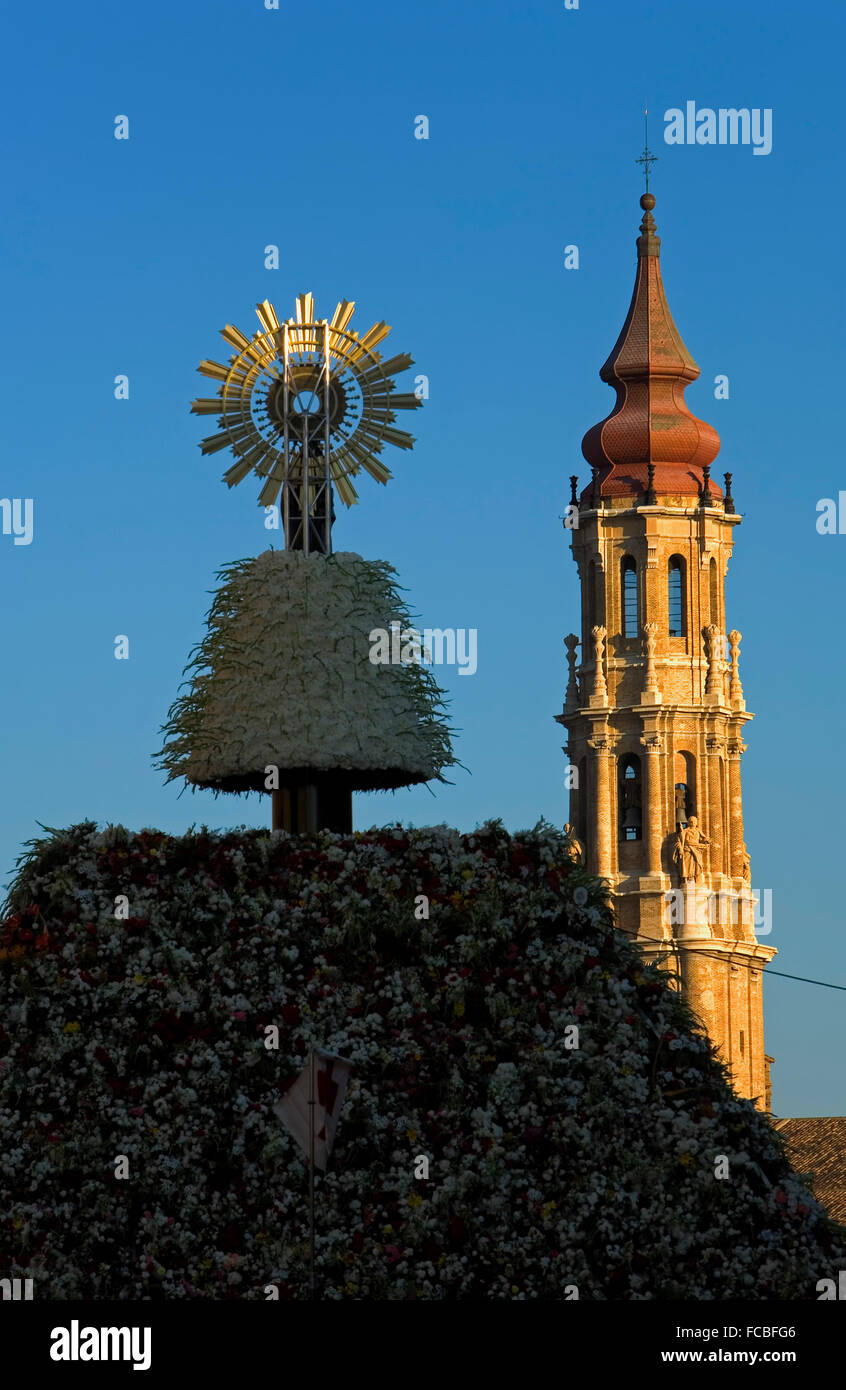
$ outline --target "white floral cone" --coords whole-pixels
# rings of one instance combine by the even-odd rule
[[[208,617],[208,632],[185,671],[193,671],[188,692],[177,699],[169,713],[164,747],[156,756],[170,779],[182,776],[192,785],[223,791],[267,790],[266,768],[277,767],[283,784],[286,774],[330,773],[346,775],[350,788],[396,787],[442,778],[442,770],[454,762],[441,692],[428,669],[419,665],[372,664],[369,633],[398,620],[404,627],[412,622],[393,581],[391,566],[344,552],[329,556],[289,550],[268,550],[255,558],[226,565]]]

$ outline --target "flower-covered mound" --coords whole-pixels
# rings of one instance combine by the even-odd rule
[[[308,1179],[300,1149],[270,1109],[315,1044],[353,1060],[354,1068],[327,1174],[316,1179],[316,1279],[321,1297],[340,1299],[600,1299],[815,1299],[817,1281],[846,1267],[841,1236],[790,1170],[769,1120],[735,1095],[680,998],[614,926],[599,885],[566,861],[563,837],[545,824],[513,838],[496,822],[466,836],[445,827],[297,837],[256,831],[168,836],[86,823],[36,843],[17,876],[0,930],[0,1277],[33,1277],[36,1298],[267,1298],[270,1284],[286,1299],[308,1296]]]
[[[184,777],[191,785],[231,792],[268,789],[268,768],[278,768],[283,784],[311,780],[310,774],[329,773],[356,789],[390,788],[443,778],[443,770],[455,763],[442,693],[430,671],[422,664],[374,664],[368,634],[398,621],[402,631],[412,620],[397,588],[392,567],[345,551],[329,556],[271,549],[254,558],[225,565],[207,620],[207,631],[185,670],[194,673],[168,713],[164,746],[155,757],[170,779]]]

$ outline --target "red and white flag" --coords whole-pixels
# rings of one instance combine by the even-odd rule
[[[314,1166],[325,1171],[334,1139],[339,1114],[343,1103],[352,1062],[338,1055],[315,1049],[310,1055],[304,1070],[290,1085],[283,1096],[272,1108],[308,1157],[310,1156],[309,1111],[313,1111],[314,1135]],[[314,1106],[309,1104],[313,1086]]]

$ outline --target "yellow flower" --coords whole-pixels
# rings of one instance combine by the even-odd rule
[[[545,1220],[548,1220],[552,1213],[556,1209],[556,1205],[555,1201],[551,1201],[542,1206],[542,1215]]]
[[[407,1196],[407,1204],[413,1208],[417,1208],[423,1204],[423,1200],[419,1193],[413,1192]]]
[[[134,973],[133,980],[136,985],[143,985],[146,981],[145,976],[139,973]]]
[[[417,1136],[417,1131],[412,1129],[407,1129],[407,1137],[412,1144],[416,1140]]]
[[[81,1025],[78,1021],[67,1022],[63,1030],[64,1033],[75,1034],[80,1031]]]
[[[686,1152],[680,1156],[680,1163],[684,1166],[690,1166],[694,1161],[693,1154]]]
[[[462,872],[462,878],[466,880],[473,878],[473,871],[468,869],[463,871]]]
[[[455,1002],[453,1007],[454,1015],[460,1017],[464,1015],[465,1011],[465,1005],[463,999]]]

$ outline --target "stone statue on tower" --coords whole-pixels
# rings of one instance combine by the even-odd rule
[[[699,829],[697,815],[691,815],[686,826],[679,826],[673,854],[674,861],[680,865],[680,874],[683,882],[701,882],[704,876],[703,848],[709,845],[710,841]]]

